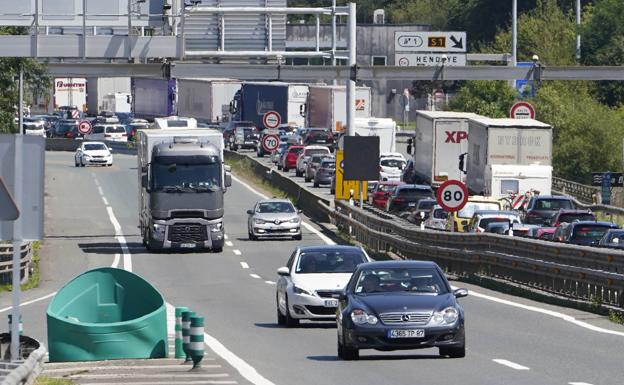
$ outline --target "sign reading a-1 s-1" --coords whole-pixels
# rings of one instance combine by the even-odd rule
[[[412,31],[397,31],[395,34],[395,52],[466,52],[466,32],[430,31],[410,32]]]

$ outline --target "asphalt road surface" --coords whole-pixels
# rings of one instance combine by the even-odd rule
[[[222,253],[149,254],[142,246],[137,227],[137,181],[135,157],[115,154],[115,166],[108,168],[73,168],[73,153],[48,153],[46,157],[46,239],[41,250],[42,282],[40,287],[23,294],[24,333],[46,342],[45,310],[53,293],[74,276],[90,268],[115,265],[131,270],[149,280],[173,306],[187,306],[205,317],[209,362],[218,366],[213,376],[196,379],[180,378],[179,383],[250,383],[267,385],[368,384],[472,384],[476,385],[621,384],[623,376],[624,328],[592,314],[542,304],[455,282],[455,286],[467,286],[472,295],[462,300],[466,315],[467,354],[463,359],[439,358],[437,349],[391,352],[361,351],[361,361],[345,362],[336,359],[336,330],[333,324],[304,322],[299,329],[287,329],[276,326],[275,293],[276,269],[283,265],[296,245],[322,244],[331,240],[319,235],[315,224],[304,229],[303,240],[248,241],[245,212],[260,196],[236,179],[226,195],[225,203],[227,244]],[[124,378],[120,383],[173,384],[173,380],[156,377],[133,378]],[[8,292],[0,295],[0,312],[8,315],[11,298]],[[91,379],[89,383],[104,383],[102,379]]]

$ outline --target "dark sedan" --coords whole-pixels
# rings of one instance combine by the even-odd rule
[[[616,229],[619,227],[612,222],[596,221],[575,221],[569,225],[564,236],[564,242],[579,245],[597,245],[606,232],[611,229]]]
[[[338,357],[347,360],[358,360],[360,349],[374,349],[384,351],[438,347],[440,355],[455,358],[465,357],[464,311],[456,299],[469,295],[466,289],[452,290],[441,269],[434,262],[418,261],[384,261],[359,264],[340,298],[337,321]]]
[[[409,210],[413,210],[421,199],[434,198],[434,193],[431,187],[427,185],[409,184],[404,184],[396,187],[387,200],[386,206],[386,210],[390,212],[399,212]]]
[[[572,200],[568,197],[564,196],[538,195],[533,197],[532,197],[527,205],[526,210],[522,219],[522,223],[529,224],[545,225],[549,223],[553,217],[558,213],[560,209],[573,209],[574,207]]]

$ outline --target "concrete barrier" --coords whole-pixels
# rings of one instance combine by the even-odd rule
[[[60,151],[75,152],[78,147],[84,142],[81,140],[58,138],[46,138],[46,151]],[[134,142],[126,142],[104,141],[109,148],[111,148],[113,153],[117,153],[131,155],[136,155],[136,148]]]

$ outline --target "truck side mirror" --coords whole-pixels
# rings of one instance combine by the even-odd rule
[[[224,169],[225,173],[224,177],[225,187],[231,187],[232,183],[231,168],[229,165],[224,165]]]
[[[465,174],[466,174],[465,165],[465,158],[467,154],[468,153],[464,153],[459,156],[459,163],[458,167],[461,172]]]
[[[307,112],[307,106],[305,104],[301,104],[300,107],[300,116],[305,117],[305,116]]]

